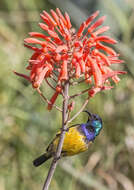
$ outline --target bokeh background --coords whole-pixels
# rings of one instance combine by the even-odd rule
[[[63,11],[67,11],[71,17],[74,27],[78,28],[81,22],[89,16],[93,12],[98,9],[101,11],[100,15],[107,15],[107,19],[104,23],[109,25],[111,29],[109,34],[120,42],[114,48],[121,54],[121,58],[124,59],[126,64],[122,64],[120,67],[129,73],[122,77],[121,82],[113,90],[97,94],[88,104],[87,109],[100,115],[103,119],[104,127],[100,135],[96,140],[90,150],[77,156],[62,159],[56,170],[56,171],[49,190],[72,190],[76,189],[91,190],[134,190],[134,95],[133,97],[134,89],[134,0],[48,0],[0,0],[0,190],[41,190],[51,162],[50,161],[38,168],[34,168],[32,164],[32,160],[43,152],[56,132],[61,126],[61,116],[54,108],[50,113],[46,109],[47,105],[42,102],[40,98],[28,83],[12,74],[12,70],[25,73],[25,69],[28,60],[32,52],[23,47],[23,39],[27,37],[28,32],[40,30],[37,23],[41,21],[39,15],[44,10],[48,11],[52,8],[59,7]],[[73,123],[83,122],[86,118],[86,114],[81,114]],[[84,97],[80,97],[77,101],[76,109],[78,109],[82,102]],[[52,93],[47,89],[48,95]],[[61,101],[58,98],[58,103]]]

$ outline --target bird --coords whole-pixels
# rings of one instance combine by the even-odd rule
[[[82,111],[85,112],[88,114],[88,119],[86,123],[78,124],[73,125],[67,128],[65,132],[65,136],[61,153],[61,156],[72,156],[78,154],[87,150],[95,139],[99,134],[102,128],[102,120],[100,116],[96,114],[90,113],[90,112],[86,110],[87,111]],[[59,141],[60,135],[61,132],[58,132],[55,137],[52,141],[47,148],[45,153],[40,156],[33,161],[33,165],[36,167],[40,166],[42,164],[52,157],[53,157],[56,151],[57,146]]]

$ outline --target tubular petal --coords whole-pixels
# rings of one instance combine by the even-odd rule
[[[90,33],[94,31],[94,29],[95,29],[103,23],[106,17],[104,16],[103,16],[97,20],[93,25],[89,27],[88,32]]]
[[[77,33],[78,38],[81,37],[82,34],[86,26],[86,24],[87,23],[83,22],[80,27]]]
[[[95,38],[95,41],[101,41],[112,44],[116,44],[117,42],[117,41],[107,36],[99,36]]]
[[[99,51],[97,51],[96,50],[95,55],[98,56],[104,61],[105,65],[110,66],[111,64],[110,60],[107,58],[109,57]]]
[[[13,71],[14,73],[15,74],[21,77],[26,79],[26,80],[30,81],[30,77],[24,74],[19,73],[15,71]]]
[[[40,52],[39,51],[41,50],[39,48],[35,47],[29,45],[24,43],[24,46],[34,51]]]
[[[32,37],[42,38],[46,40],[46,41],[50,41],[52,39],[49,37],[44,35],[44,34],[36,32],[31,32],[28,34]]]
[[[53,106],[53,105],[55,102],[59,94],[60,93],[56,91],[50,100],[50,104],[49,102],[47,109],[48,107],[48,110],[51,110]]]
[[[52,24],[54,26],[54,28],[57,24],[49,14],[45,11],[43,11],[44,14]]]
[[[107,53],[110,55],[115,56],[116,56],[116,52],[111,48],[107,46],[103,45],[99,43],[98,42],[96,48],[98,49],[102,49]]]
[[[98,29],[98,30],[93,33],[94,36],[96,36],[105,32],[108,30],[109,30],[110,27],[108,26],[103,26],[103,27]]]
[[[82,60],[80,60],[79,63],[81,70],[82,73],[85,73],[85,62]]]
[[[34,82],[33,83],[33,87],[36,88],[40,87],[41,84],[46,74],[49,70],[49,68],[47,65],[40,73],[36,78]]]
[[[81,73],[80,67],[79,63],[74,64],[77,66],[75,66],[76,70],[76,73],[75,74],[76,78],[79,78]]]
[[[56,12],[51,9],[50,11],[58,26],[59,26],[60,22],[59,23],[59,18],[56,13]]]
[[[65,12],[65,18],[67,23],[67,27],[69,30],[72,26],[70,20],[70,18],[67,12]]]
[[[88,91],[89,97],[91,97],[95,96],[95,94],[99,92],[100,90],[101,92],[101,88],[99,87],[93,87]]]
[[[66,21],[59,8],[56,8],[56,11],[58,15],[63,22],[65,26],[67,26],[67,22]]]
[[[89,60],[93,75],[95,83],[96,88],[97,87],[101,87],[102,85],[102,74],[96,62],[89,57],[88,56],[88,60]]]
[[[86,26],[87,28],[89,24],[98,16],[99,12],[98,10],[89,17],[88,18],[86,21]]]
[[[42,46],[46,45],[46,42],[38,40],[39,39],[33,38],[27,38],[23,40],[25,41],[23,42],[27,43],[38,44]]]
[[[64,62],[63,60],[61,72],[60,80],[67,80],[68,78],[67,65],[67,61],[65,60]]]
[[[49,27],[45,24],[43,23],[39,23],[39,25],[43,30],[48,31]]]
[[[51,24],[47,17],[42,14],[40,14],[41,19],[49,26],[51,25]]]

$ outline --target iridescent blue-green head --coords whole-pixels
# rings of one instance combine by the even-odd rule
[[[95,134],[95,136],[99,135],[100,132],[102,128],[102,120],[97,114],[93,114],[87,111],[83,111],[86,112],[88,115],[87,126],[88,126],[94,130]]]

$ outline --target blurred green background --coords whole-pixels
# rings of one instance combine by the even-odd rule
[[[63,0],[22,0],[1,0],[0,3],[0,92],[0,190],[41,190],[51,162],[49,161],[41,167],[35,169],[32,164],[32,160],[43,152],[54,135],[57,130],[61,127],[61,115],[54,109],[50,112],[46,111],[46,106],[32,87],[23,80],[15,76],[12,72],[12,70],[25,73],[25,68],[29,58],[32,53],[31,51],[23,47],[23,39],[28,36],[28,32],[40,30],[37,23],[41,21],[39,15],[44,10],[48,11],[52,8],[58,7],[62,10],[68,12],[75,27],[77,28],[83,20],[87,18],[92,12],[98,9],[101,11],[100,15],[107,15],[107,19],[104,23],[109,25],[111,29],[109,34],[117,39],[120,43],[115,46],[116,50],[121,54],[121,58],[125,60],[126,64],[120,65],[120,68],[125,70],[129,73],[125,76],[121,76],[122,80],[113,90],[97,94],[88,104],[87,109],[99,114],[103,119],[104,123],[104,127],[100,135],[96,140],[88,152],[83,153],[77,156],[62,159],[56,170],[56,171],[49,190],[68,190],[80,189],[87,190],[134,190],[134,95],[133,97],[134,89],[134,24],[134,0]],[[83,122],[86,118],[85,114],[81,114],[74,122]],[[76,109],[79,108],[84,97],[77,100]],[[48,95],[52,93],[47,88]]]

